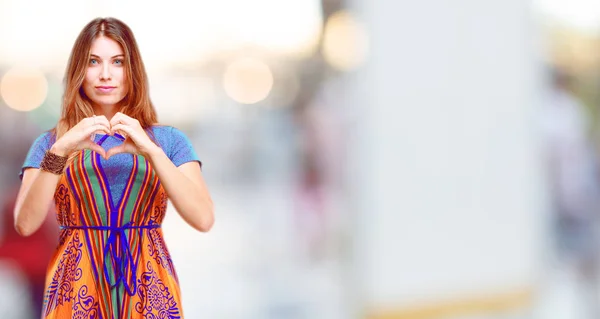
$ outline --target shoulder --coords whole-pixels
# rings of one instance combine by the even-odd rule
[[[36,137],[32,144],[32,148],[36,148],[49,149],[55,141],[56,140],[56,136],[53,131],[49,130],[42,133]]]
[[[182,130],[173,126],[165,125],[156,125],[152,126],[151,130],[154,140],[164,149],[171,152],[183,146],[192,144],[189,138],[186,133]]]
[[[183,131],[175,127],[166,125],[152,126],[152,133],[157,144],[162,148],[173,163],[177,166],[190,161],[200,161],[192,145],[191,141]]]
[[[157,140],[164,140],[171,141],[181,139],[188,139],[187,135],[181,130],[173,126],[167,125],[156,125],[151,128],[153,134]]]
[[[169,125],[157,125],[159,124],[152,126],[151,129],[154,134],[161,135],[169,134],[174,127]]]
[[[19,176],[21,178],[23,177],[24,169],[29,168],[38,168],[44,156],[46,151],[50,149],[54,142],[55,142],[56,136],[53,131],[46,131],[37,136],[37,137],[32,144],[28,152],[24,162],[21,169]]]

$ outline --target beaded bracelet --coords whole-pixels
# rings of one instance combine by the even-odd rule
[[[40,165],[40,169],[44,171],[49,172],[56,175],[62,175],[64,169],[68,160],[68,156],[63,156],[57,155],[48,151],[47,150]]]

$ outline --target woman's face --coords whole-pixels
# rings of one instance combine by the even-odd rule
[[[127,81],[124,68],[125,57],[120,44],[113,40],[104,36],[100,36],[93,41],[90,50],[90,57],[88,63],[86,75],[83,84],[83,88],[86,95],[92,102],[95,107],[110,108],[116,107],[123,99],[127,93]]]

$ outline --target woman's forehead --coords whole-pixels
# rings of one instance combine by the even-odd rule
[[[114,40],[105,36],[101,36],[95,39],[94,39],[90,48],[90,54],[95,55],[101,57],[105,57],[109,58],[123,54],[123,50],[120,44]]]

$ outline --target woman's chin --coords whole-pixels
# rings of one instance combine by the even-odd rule
[[[97,99],[93,100],[94,104],[104,109],[110,109],[114,108],[120,104],[118,103],[122,101],[118,99],[108,99],[104,98],[106,99]]]

